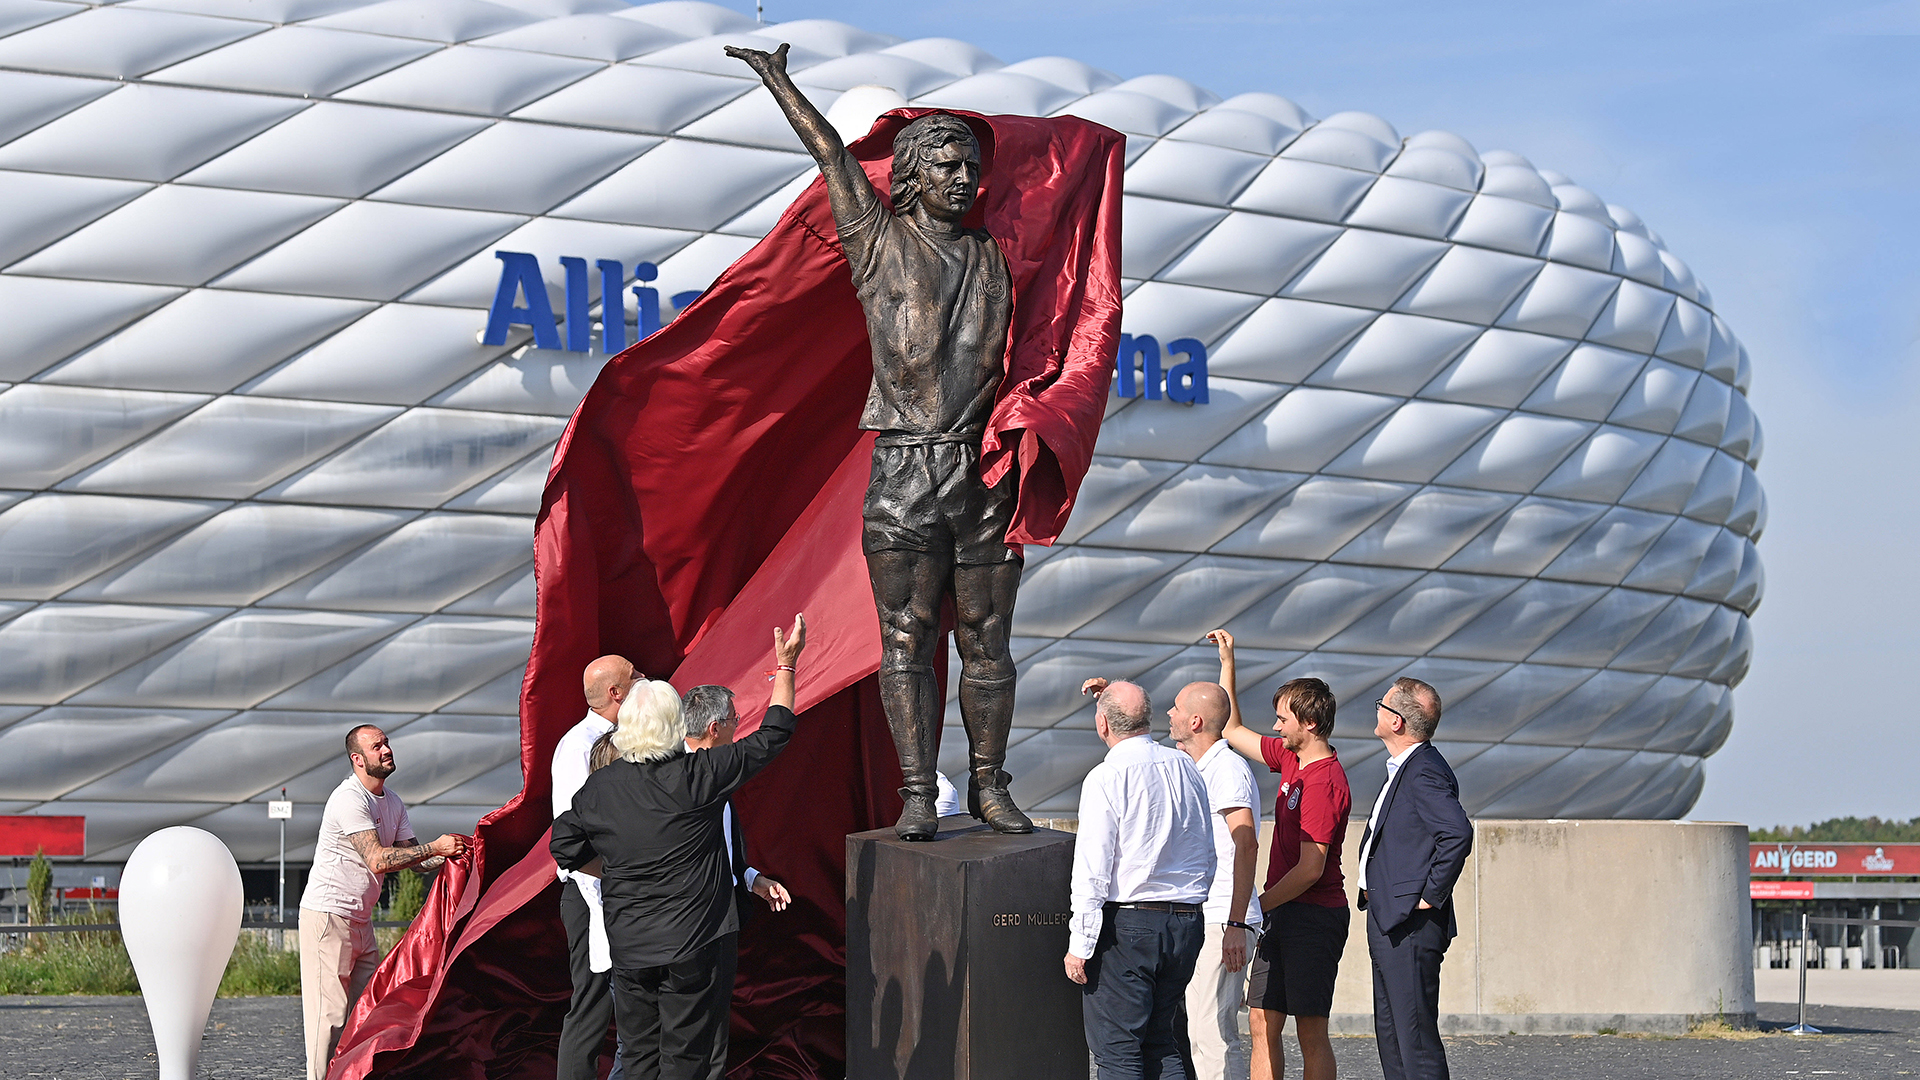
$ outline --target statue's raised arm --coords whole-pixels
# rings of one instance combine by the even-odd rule
[[[840,136],[826,118],[797,88],[787,73],[786,64],[790,46],[783,42],[774,52],[731,46],[724,47],[726,54],[744,62],[759,75],[806,148],[817,162],[826,180],[830,202],[837,224],[846,225],[872,209],[878,197],[862,168],[848,153]]]

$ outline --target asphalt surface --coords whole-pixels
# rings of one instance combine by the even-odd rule
[[[1808,1020],[1827,1034],[1791,1037],[1778,1031],[1795,1021],[1793,1005],[1760,1005],[1761,1030],[1724,1037],[1636,1037],[1631,1035],[1460,1037],[1446,1039],[1452,1074],[1461,1080],[1695,1080],[1741,1080],[1786,1077],[1883,1078],[1920,1075],[1920,1011],[1809,1007]],[[144,1006],[139,997],[0,997],[0,1080],[149,1080],[158,1074]],[[201,1056],[201,1075],[209,1080],[297,1080],[304,1075],[299,1000],[283,997],[216,1001]],[[1341,1077],[1374,1080],[1382,1076],[1371,1038],[1335,1039]],[[1298,1076],[1295,1060],[1288,1075]]]

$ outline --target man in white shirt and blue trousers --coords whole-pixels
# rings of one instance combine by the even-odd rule
[[[1204,905],[1217,868],[1207,791],[1191,757],[1150,737],[1151,703],[1138,685],[1097,678],[1086,681],[1082,693],[1097,693],[1095,729],[1110,750],[1083,782],[1073,871],[1066,975],[1083,986],[1083,1023],[1099,1080],[1189,1080],[1193,1075],[1183,999],[1205,939]]]

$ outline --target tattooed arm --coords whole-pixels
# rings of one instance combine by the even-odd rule
[[[463,854],[466,847],[465,838],[454,834],[443,835],[429,844],[419,844],[415,837],[408,837],[392,848],[380,845],[375,831],[370,829],[350,834],[347,838],[355,847],[365,865],[375,874],[384,874],[412,867],[428,870],[436,869],[443,864],[446,858]]]

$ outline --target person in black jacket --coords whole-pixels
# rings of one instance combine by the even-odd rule
[[[627,1077],[667,1080],[719,1080],[725,1069],[739,921],[734,896],[735,877],[722,823],[729,797],[777,756],[793,735],[795,666],[805,642],[805,620],[797,615],[790,633],[773,630],[776,670],[770,704],[759,728],[741,740],[689,752],[680,695],[663,680],[638,681],[621,706],[613,741],[621,758],[588,776],[568,811],[555,818],[550,848],[561,869],[597,869],[601,880],[624,1069]]]
[[[1442,712],[1439,695],[1431,685],[1414,678],[1400,678],[1376,705],[1376,730],[1389,755],[1386,780],[1377,798],[1359,849],[1359,907],[1367,912],[1367,933],[1372,965],[1377,1046],[1385,1080],[1447,1080],[1449,1072],[1438,1029],[1439,971],[1447,948],[1457,933],[1452,892],[1472,847],[1472,826],[1459,802],[1456,776],[1431,740]]]

